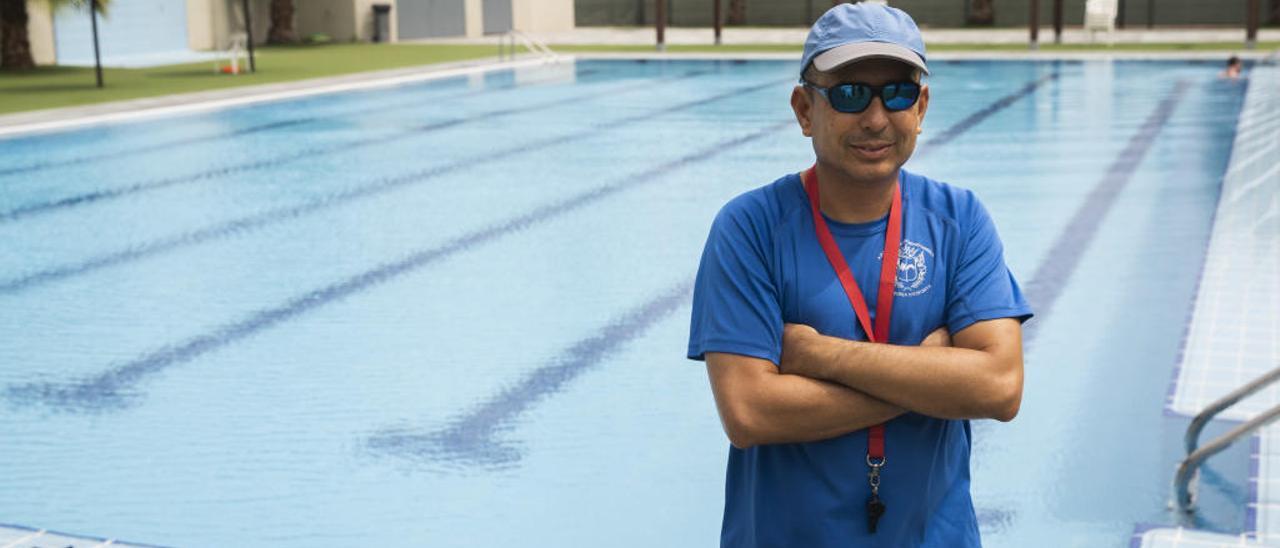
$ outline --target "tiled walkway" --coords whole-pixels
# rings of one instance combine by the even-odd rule
[[[0,548],[46,548],[50,547],[67,548],[92,548],[109,546],[123,548],[157,548],[151,545],[128,543],[111,539],[82,536],[24,527],[0,524]]]
[[[1234,547],[1257,547],[1270,545],[1260,543],[1245,536],[1234,536],[1187,529],[1180,528],[1176,529],[1155,529],[1147,531],[1136,538],[1134,544],[1146,548],[1211,548]]]

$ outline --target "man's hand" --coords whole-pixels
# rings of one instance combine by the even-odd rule
[[[815,358],[814,353],[822,335],[813,328],[805,324],[786,323],[784,327],[782,342],[782,353],[780,359],[780,369],[782,373],[787,374],[800,375],[812,378],[819,379],[821,360]]]

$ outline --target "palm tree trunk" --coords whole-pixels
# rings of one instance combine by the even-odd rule
[[[28,14],[26,8],[26,0],[0,0],[0,34],[2,38],[0,42],[0,69],[9,70],[22,70],[35,68],[35,64],[31,54],[28,33]]]
[[[726,23],[732,25],[741,25],[746,23],[746,0],[729,0],[727,19]]]
[[[270,6],[270,16],[271,22],[267,42],[273,44],[294,43],[298,41],[294,26],[294,15],[295,9],[293,0],[272,0]]]
[[[966,24],[978,26],[989,26],[994,24],[994,4],[993,0],[971,0],[970,8],[967,15]]]

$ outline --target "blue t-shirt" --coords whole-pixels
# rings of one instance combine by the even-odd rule
[[[979,532],[969,489],[970,426],[966,420],[943,420],[909,412],[885,424],[886,454],[880,497],[887,507],[874,536],[868,533],[865,506],[869,496],[866,429],[818,442],[762,445],[743,450],[730,447],[721,542],[725,547],[980,546]],[[705,246],[695,286],[688,358],[702,360],[706,352],[732,353],[780,362],[783,323],[805,323],[826,335],[861,341],[867,339],[816,237],[809,204],[798,173],[734,198],[718,213]],[[903,228],[890,338],[892,344],[916,345],[941,325],[955,333],[978,321],[1008,317],[1026,320],[1032,314],[1004,261],[1002,246],[988,213],[972,192],[901,170]],[[857,225],[826,220],[875,316],[880,259],[887,219]]]

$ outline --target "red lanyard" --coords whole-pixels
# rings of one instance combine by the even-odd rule
[[[815,166],[801,174],[810,203],[817,237],[842,286],[855,313],[870,342],[888,343],[901,235],[902,213],[900,186],[896,185],[890,210],[882,258],[875,323],[872,330],[868,309],[861,291],[820,210],[818,181]],[[868,464],[874,460],[884,463],[884,425],[880,424],[868,428]]]

